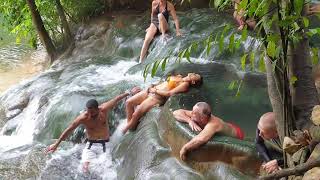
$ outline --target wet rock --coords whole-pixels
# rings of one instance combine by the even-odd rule
[[[227,164],[220,162],[216,162],[208,171],[208,172],[205,176],[206,179],[225,180],[251,180],[256,179],[249,176],[244,175],[233,167]]]
[[[119,165],[117,168],[118,172],[118,179],[121,180],[130,177],[143,180],[146,179],[151,179],[161,177],[167,179],[203,179],[202,175],[201,175],[192,169],[183,165],[175,158],[171,156],[171,149],[162,139],[159,135],[158,130],[157,123],[160,111],[158,108],[155,108],[145,115],[141,120],[136,130],[132,132],[127,133],[119,144],[113,149],[113,157],[118,161]]]
[[[46,160],[45,154],[43,153],[43,149],[46,148],[42,145],[33,145],[33,147],[29,148],[29,146],[24,147],[28,149],[27,154],[21,153],[17,157],[13,157],[8,159],[1,159],[0,162],[0,178],[7,179],[20,179],[36,179],[39,175],[42,169],[44,169]],[[20,149],[23,148],[22,146]]]

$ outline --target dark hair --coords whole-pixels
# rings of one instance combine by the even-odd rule
[[[91,99],[87,101],[86,106],[88,108],[93,108],[97,109],[99,105],[97,101],[98,100],[92,99]]]
[[[195,84],[190,83],[190,87],[196,88],[201,86],[203,83],[203,78],[200,74],[200,80],[195,82]]]
[[[208,116],[206,117],[210,117],[212,112],[211,109],[210,105],[208,103],[204,102],[200,102],[196,103],[196,107],[197,105],[201,110],[203,115]]]

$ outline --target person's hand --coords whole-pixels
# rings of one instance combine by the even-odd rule
[[[156,91],[157,89],[152,87],[150,88],[149,88],[148,92],[152,93],[156,93]]]
[[[141,90],[141,88],[137,86],[136,86],[132,88],[130,92],[131,95],[134,95],[140,92]]]
[[[316,13],[320,13],[320,4],[316,4],[318,5],[311,5],[309,9],[309,13],[308,11],[309,14]]]
[[[150,27],[149,27],[144,31],[147,32],[148,32],[148,31]]]
[[[177,37],[182,36],[181,32],[179,31],[178,31],[176,32],[176,36],[179,36]]]
[[[269,174],[275,172],[276,172],[276,171],[281,169],[278,165],[276,158],[275,160],[272,160],[268,162],[263,165],[262,166],[263,169]]]
[[[203,129],[199,127],[195,122],[191,120],[189,123],[190,128],[191,126],[192,131],[197,131],[199,132]]]
[[[181,160],[185,161],[186,159],[187,150],[186,150],[185,146],[183,146],[180,151],[180,156]]]
[[[54,143],[56,144],[53,144],[47,147],[45,151],[46,155],[47,153],[51,153],[55,152],[58,146],[58,144]]]

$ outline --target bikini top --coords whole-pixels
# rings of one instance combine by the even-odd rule
[[[163,12],[161,12],[165,18],[168,23],[169,17],[169,12],[167,8],[167,3],[166,1],[166,6]],[[156,8],[156,10],[154,14],[153,13],[153,18],[158,19],[158,15],[160,12],[160,3],[159,3]]]

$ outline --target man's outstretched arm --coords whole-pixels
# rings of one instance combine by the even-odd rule
[[[182,147],[180,151],[180,158],[185,161],[187,152],[191,151],[195,149],[208,142],[213,135],[217,132],[221,131],[223,127],[222,127],[223,125],[219,123],[208,123],[203,130],[191,140]]]
[[[100,105],[102,111],[105,111],[114,107],[115,107],[118,102],[129,95],[129,93],[125,92],[127,93],[123,93],[106,102]]]
[[[66,139],[74,129],[76,129],[81,123],[84,118],[84,115],[83,114],[79,116],[69,125],[69,127],[65,129],[63,133],[61,134],[59,138],[55,143],[51,145],[46,149],[46,153],[50,152],[54,152],[62,141]]]

